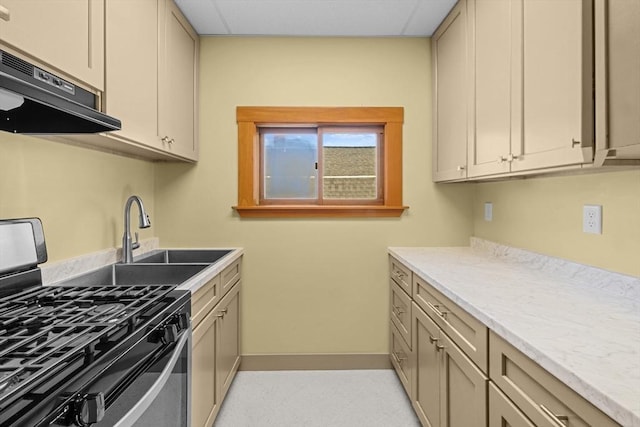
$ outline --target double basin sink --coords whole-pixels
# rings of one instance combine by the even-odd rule
[[[175,249],[173,250],[156,250],[136,257],[133,263],[127,264],[112,264],[64,281],[63,286],[115,286],[150,285],[179,285],[218,261],[233,250],[199,250]]]

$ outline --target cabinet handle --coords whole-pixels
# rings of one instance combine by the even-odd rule
[[[8,22],[9,20],[10,22],[10,10],[5,7],[1,5],[0,6],[0,19],[1,19]]]
[[[458,167],[457,165],[457,171],[464,171],[466,168],[467,167],[463,165],[459,165]]]
[[[445,319],[448,312],[446,311],[440,311],[439,309],[439,305],[437,304],[433,304],[429,302],[427,302],[427,304],[432,310],[436,312],[437,315]]]
[[[508,163],[509,162],[512,162],[520,157],[516,155],[514,155],[511,153],[510,153],[507,158]]]
[[[169,141],[169,137],[167,136],[163,136],[165,137],[162,137],[161,141],[164,143],[168,143]]]
[[[168,145],[172,145],[175,141],[174,138],[170,138],[172,139],[169,139],[168,143],[170,144]]]
[[[219,311],[221,312],[218,314],[217,315],[218,318],[224,318],[224,317],[228,310],[228,308],[225,308]]]
[[[568,427],[565,423],[569,421],[568,416],[562,415],[557,415],[555,414],[543,404],[539,404],[539,406],[544,413],[548,416],[557,427]]]
[[[437,338],[430,336],[429,335],[429,340],[431,344],[436,343],[438,342],[438,338]]]
[[[393,310],[396,315],[399,316],[405,312],[401,307],[393,306]]]
[[[499,156],[497,161],[498,161],[499,164],[501,164],[507,161],[507,158],[503,156]]]
[[[397,352],[394,352],[393,355],[396,361],[399,365],[402,365],[407,358],[405,354],[403,352],[401,357]]]
[[[436,343],[436,345],[435,346],[437,351],[440,351],[444,349],[445,347],[446,346],[442,345]]]
[[[572,138],[572,147],[574,147],[581,144],[581,142]]]

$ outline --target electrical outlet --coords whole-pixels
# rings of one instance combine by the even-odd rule
[[[584,205],[583,210],[583,233],[602,234],[602,205]]]
[[[493,206],[491,202],[486,202],[484,205],[484,220],[489,222],[492,221],[493,207]]]

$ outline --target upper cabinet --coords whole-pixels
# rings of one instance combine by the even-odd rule
[[[75,0],[39,1],[11,0],[0,0],[0,43],[3,47],[16,53],[29,56],[31,60],[40,63],[53,72],[82,84],[89,89],[100,91],[104,90],[104,0],[79,1]]]
[[[196,128],[197,112],[197,65],[199,50],[199,38],[177,8],[172,0],[106,0],[106,95],[104,99],[104,110],[122,121],[122,130],[104,135],[123,150],[146,157],[158,159],[177,159],[193,161],[198,160],[198,145]]]
[[[0,46],[21,55],[26,55],[54,72],[58,72],[86,86],[99,95],[101,111],[122,121],[121,131],[98,134],[54,136],[54,140],[70,141],[112,152],[127,154],[154,160],[198,161],[197,116],[197,85],[199,46],[199,38],[172,0],[62,0],[50,1],[0,0]]]
[[[508,154],[512,152],[511,143],[513,134],[518,137],[517,127],[511,121],[518,118],[519,112],[511,98],[515,83],[512,78],[512,61],[517,54],[516,50],[518,46],[512,42],[513,32],[512,18],[516,5],[516,1],[482,1],[468,0],[469,14],[468,24],[469,32],[469,79],[473,90],[463,96],[469,96],[470,109],[469,124],[468,175],[475,176],[509,172]]]
[[[521,0],[500,2],[469,0],[469,16],[470,76],[473,90],[468,94],[471,104],[468,161],[469,177],[474,177],[588,163],[592,162],[593,132],[592,97],[591,8],[587,1]]]
[[[164,4],[164,9],[160,23],[159,35],[160,39],[158,76],[159,80],[159,134],[166,150],[171,153],[195,160],[198,154],[197,135],[197,78],[199,47],[199,38],[172,0],[166,0]]]
[[[134,145],[162,150],[162,145],[158,133],[158,17],[159,8],[157,0],[137,0],[133,2],[126,0],[106,0],[106,82],[107,92],[104,98],[104,110],[109,114],[122,120],[122,130],[107,134],[111,137],[121,139]],[[135,50],[131,45],[135,39]]]
[[[522,48],[514,57],[513,76],[515,83],[513,100],[515,108],[522,111],[521,121],[515,120],[517,135],[512,134],[511,152],[504,155],[513,155],[513,160],[509,159],[512,171],[519,171],[591,163],[593,159],[593,69],[592,0],[525,0],[515,2],[513,23],[516,37],[511,39]]]
[[[452,92],[443,91],[434,76],[434,129],[452,119],[461,127],[467,125],[467,135],[455,135],[455,143],[441,136],[439,131],[434,134],[434,157],[445,148],[456,147],[456,159],[466,152],[466,175],[441,174],[434,166],[434,181],[471,180],[515,175],[534,174],[569,169],[599,166],[597,149],[602,157],[640,159],[640,2],[624,0],[596,0],[594,17],[594,0],[524,0],[502,1],[460,0],[455,8],[465,8],[467,43],[456,46],[440,44],[436,36],[448,27],[448,19],[461,14],[454,9],[432,38],[433,55],[442,56],[445,48],[464,50],[447,55],[467,55],[467,81],[465,93],[455,93],[456,100],[442,100]],[[440,58],[434,58],[435,76],[443,75]],[[441,107],[455,102],[459,104],[454,114]],[[598,113],[594,113],[594,66],[597,79],[595,101]],[[600,138],[596,147],[594,129],[597,123]],[[467,111],[467,121],[463,125],[461,112]],[[594,60],[594,22],[596,55],[601,57]],[[463,99],[469,104],[467,109],[462,108]],[[605,138],[608,126],[609,140]]]
[[[640,2],[632,0],[595,0],[595,6],[596,104],[596,149],[595,160],[596,166],[611,164],[626,164],[631,159],[640,159]]]
[[[434,34],[432,39],[433,89],[434,114],[433,131],[433,139],[439,143],[434,145],[433,158],[433,177],[435,181],[444,180],[460,179],[466,177],[467,124],[467,106],[466,95],[468,91],[467,84],[467,24],[466,0],[460,0]]]

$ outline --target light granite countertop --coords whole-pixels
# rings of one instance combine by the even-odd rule
[[[625,427],[640,427],[640,278],[623,275],[478,239],[472,238],[470,247],[429,248],[413,247],[392,247],[387,251],[401,262],[499,335],[612,418]]]

